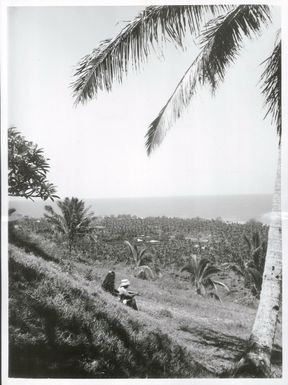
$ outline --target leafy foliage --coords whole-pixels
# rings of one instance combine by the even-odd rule
[[[77,103],[86,101],[96,96],[99,90],[111,90],[114,81],[122,82],[124,74],[128,73],[129,63],[136,69],[146,60],[155,43],[172,40],[177,46],[183,47],[184,36],[188,32],[198,37],[201,48],[200,53],[193,62],[179,82],[176,88],[158,115],[150,125],[146,135],[146,145],[148,154],[161,143],[167,132],[181,115],[183,110],[187,107],[199,87],[208,84],[214,93],[225,76],[226,70],[238,58],[244,37],[257,37],[271,20],[270,6],[264,5],[214,6],[200,5],[187,5],[183,6],[156,6],[148,7],[134,20],[127,24],[125,28],[113,39],[104,41],[93,52],[82,59],[75,73],[76,80],[73,84],[74,95]],[[270,58],[267,59],[267,65],[262,75],[263,92],[268,108],[267,114],[271,113],[277,124],[277,131],[281,140],[281,44],[279,40]]]
[[[267,111],[266,116],[270,113],[272,117],[272,121],[275,121],[277,126],[277,132],[281,140],[281,41],[278,33],[273,51],[270,57],[267,59],[265,61],[266,66],[261,78],[262,86],[262,92],[265,97],[267,107]]]
[[[133,245],[128,241],[124,241],[124,244],[128,246],[131,255],[133,259],[134,268],[135,268],[137,276],[143,278],[154,278],[154,274],[151,268],[147,263],[151,262],[151,255],[147,256],[147,250],[146,248],[138,249],[138,247],[134,245]]]
[[[188,69],[178,84],[172,95],[162,109],[157,117],[150,125],[146,137],[146,143],[148,155],[158,145],[160,145],[167,131],[181,115],[183,111],[188,105],[200,86],[208,84],[214,93],[220,82],[224,80],[226,71],[230,64],[234,62],[240,51],[243,37],[251,37],[259,32],[263,24],[265,24],[270,21],[270,13],[269,6],[241,5],[226,14],[213,19],[208,22],[200,36],[200,40],[202,47],[200,53]]]
[[[248,258],[244,259],[241,259],[236,263],[229,264],[229,267],[237,273],[242,276],[246,279],[247,283],[251,288],[252,294],[258,298],[260,294],[262,285],[263,272],[264,272],[265,259],[267,248],[267,241],[261,241],[259,232],[254,232],[251,239],[244,233],[244,239],[246,243],[248,250]]]
[[[262,240],[267,240],[268,226],[256,221],[250,221],[244,224],[236,223],[229,223],[218,220],[210,220],[198,218],[185,219],[181,218],[153,217],[141,218],[129,215],[121,215],[95,218],[95,231],[97,238],[97,242],[89,237],[79,238],[72,248],[88,262],[95,261],[128,262],[131,266],[135,266],[132,255],[124,241],[128,240],[139,249],[148,249],[144,254],[145,258],[142,263],[148,265],[157,276],[165,269],[180,271],[178,270],[187,263],[191,254],[198,254],[218,265],[225,263],[238,262],[242,259],[246,261],[248,257],[247,244],[242,234],[246,234],[250,239],[254,232],[258,231]],[[29,232],[45,234],[45,238],[57,244],[59,249],[64,252],[67,247],[59,233],[51,231],[51,226],[44,217],[39,221],[25,219],[25,229]],[[177,234],[181,233],[180,240]]]
[[[57,214],[51,206],[45,206],[45,210],[48,211],[44,215],[48,222],[52,225],[55,232],[61,234],[65,239],[68,243],[69,251],[69,256],[71,256],[72,248],[75,244],[77,240],[89,235],[91,236],[94,230],[93,224],[94,218],[93,213],[89,212],[89,208],[85,208],[85,202],[76,198],[72,197],[71,199],[67,197],[62,201],[58,201],[57,204],[62,214]]]
[[[222,270],[214,265],[208,260],[204,258],[200,258],[196,255],[192,255],[189,263],[182,267],[181,272],[186,271],[190,274],[192,284],[195,288],[196,293],[200,295],[206,296],[210,296],[220,300],[220,298],[217,293],[217,285],[224,287],[228,291],[229,291],[228,287],[224,283],[214,279],[213,276]]]
[[[17,131],[15,127],[8,128],[8,194],[11,196],[25,197],[31,199],[39,197],[45,200],[50,199],[53,201],[56,198],[60,198],[56,194],[56,187],[47,181],[47,174],[50,167],[48,163],[49,159],[44,157],[42,149],[32,142],[27,140]]]
[[[156,42],[158,51],[160,43],[167,39],[175,43],[177,46],[184,47],[184,39],[186,31],[193,33],[198,33],[200,28],[203,23],[207,19],[207,15],[212,15],[219,14],[222,10],[229,9],[229,6],[222,5],[217,6],[213,5],[198,5],[190,6],[184,5],[182,6],[149,6],[137,17],[133,21],[129,22],[115,38],[105,40],[100,43],[98,48],[94,49],[92,53],[82,58],[74,75],[76,79],[72,85],[75,98],[75,103],[84,102],[96,96],[99,90],[104,90],[111,91],[112,85],[114,81],[122,82],[123,78],[123,74],[127,74],[129,67],[129,62],[131,62],[134,69],[138,69],[140,64],[145,61],[154,48]]]

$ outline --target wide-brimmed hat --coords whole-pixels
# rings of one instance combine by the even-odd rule
[[[120,287],[129,286],[130,284],[130,283],[128,279],[122,279],[120,285]]]

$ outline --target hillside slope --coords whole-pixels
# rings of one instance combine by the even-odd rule
[[[142,312],[135,312],[119,303],[116,299],[103,292],[100,287],[100,283],[93,285],[76,273],[69,273],[58,263],[46,261],[41,257],[26,253],[12,245],[9,252],[9,322],[10,362],[9,373],[10,377],[59,377],[100,378],[143,377],[206,377],[212,374],[195,360],[189,351],[172,338],[148,317],[144,316]]]
[[[255,314],[255,307],[250,307],[235,303],[228,297],[223,298],[223,303],[210,299],[203,299],[192,291],[189,282],[176,281],[168,273],[155,281],[144,281],[133,277],[133,270],[124,264],[113,265],[110,261],[105,264],[97,262],[61,261],[57,258],[47,258],[43,255],[29,253],[14,245],[10,245],[9,256],[9,317],[10,363],[9,372],[11,377],[108,378],[164,378],[215,377],[228,370],[245,349],[245,342],[250,332]],[[124,277],[131,277],[133,288],[142,294],[137,299],[140,311],[136,312],[119,303],[117,299],[102,291],[100,285],[109,268],[114,268],[118,280]],[[277,377],[281,376],[281,328],[279,323],[273,360],[273,370]]]

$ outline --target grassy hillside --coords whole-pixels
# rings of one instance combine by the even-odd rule
[[[191,354],[184,347],[162,330],[160,325],[141,312],[136,312],[118,303],[117,299],[101,291],[99,281],[85,281],[74,265],[75,272],[67,273],[60,264],[46,261],[41,257],[26,253],[12,245],[9,252],[10,286],[10,377],[80,377],[84,378],[143,377],[195,377],[209,376],[209,372],[200,364],[196,362]]]
[[[234,289],[229,293],[221,292],[222,303],[196,294],[185,276],[179,276],[172,271],[162,270],[162,276],[152,281],[137,279],[131,266],[111,260],[83,259],[83,255],[74,256],[72,260],[67,260],[53,241],[31,233],[29,237],[16,238],[10,237],[9,258],[9,319],[10,361],[9,374],[14,377],[135,378],[166,378],[215,377],[227,372],[245,350],[245,343],[251,331],[257,306],[256,300],[248,306],[241,301],[249,293],[241,280],[230,272],[222,274],[221,279]],[[137,300],[139,312],[126,307],[101,289],[101,284],[109,269],[116,271],[116,286],[122,278],[130,278],[131,289],[141,293]],[[281,324],[279,322],[272,361],[275,376],[281,376]]]

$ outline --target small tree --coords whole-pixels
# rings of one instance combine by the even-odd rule
[[[140,278],[153,278],[155,277],[154,273],[148,263],[151,262],[151,255],[147,255],[147,248],[143,248],[139,250],[137,246],[132,245],[129,241],[124,241],[124,242],[128,247],[133,260],[134,267],[136,271],[136,275]]]
[[[45,200],[59,198],[56,194],[56,189],[54,185],[48,182],[47,175],[50,167],[48,163],[49,159],[44,157],[43,153],[43,149],[38,148],[38,146],[32,142],[27,140],[17,131],[15,127],[8,128],[8,195],[13,196],[24,197],[28,199],[32,199],[38,197]]]
[[[71,198],[66,197],[63,201],[58,201],[57,204],[61,211],[61,215],[56,213],[52,207],[48,205],[44,207],[48,214],[45,213],[44,216],[51,225],[52,225],[55,232],[63,236],[68,243],[69,257],[71,257],[72,249],[75,245],[78,239],[82,238],[88,235],[92,235],[94,230],[93,223],[95,218],[92,212],[89,212],[89,208],[85,208],[85,202],[76,198]]]
[[[224,283],[214,279],[214,275],[222,271],[212,263],[206,258],[202,258],[196,255],[192,255],[190,261],[180,270],[181,272],[186,271],[190,274],[191,278],[191,282],[194,287],[197,294],[205,296],[210,296],[220,300],[220,298],[217,293],[217,285],[224,287],[228,292],[229,289]]]
[[[246,281],[251,288],[252,294],[258,298],[259,298],[261,291],[263,275],[265,262],[265,258],[267,249],[267,242],[261,240],[259,232],[255,231],[253,234],[251,239],[244,234],[244,238],[246,242],[248,249],[248,260],[245,261],[243,258],[240,258],[239,262],[229,264],[229,267],[237,273],[244,277]]]

